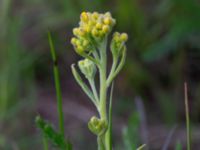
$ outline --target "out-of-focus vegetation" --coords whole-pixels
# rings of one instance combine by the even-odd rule
[[[43,99],[45,102],[46,96],[40,97],[39,92],[53,86],[51,70],[51,63],[47,37],[47,30],[51,30],[54,34],[54,38],[59,55],[59,62],[63,84],[66,83],[67,87],[62,90],[69,94],[73,88],[71,82],[76,83],[72,79],[71,72],[66,70],[76,57],[69,42],[71,37],[71,30],[79,19],[78,17],[81,11],[97,11],[101,12],[110,11],[118,22],[116,28],[120,31],[126,30],[130,38],[128,42],[128,58],[124,68],[116,84],[117,88],[114,94],[118,96],[114,102],[114,119],[124,122],[130,113],[134,111],[134,105],[133,101],[135,96],[140,96],[144,103],[149,124],[155,125],[164,123],[165,125],[184,124],[183,81],[189,82],[189,102],[191,109],[191,118],[194,127],[198,127],[200,114],[200,82],[199,78],[200,72],[200,3],[196,0],[159,0],[155,1],[151,0],[113,0],[109,1],[101,0],[67,0],[63,1],[43,0],[36,0],[32,1],[26,0],[1,0],[0,3],[0,134],[0,149],[36,149],[32,145],[40,145],[40,141],[36,138],[37,136],[33,122],[36,109],[41,102],[36,99]],[[79,96],[80,103],[84,103],[82,99]],[[126,130],[130,131],[135,129],[128,129],[129,125]],[[79,148],[85,144],[81,143]],[[70,94],[76,96],[77,93]],[[66,104],[65,109],[68,108]]]

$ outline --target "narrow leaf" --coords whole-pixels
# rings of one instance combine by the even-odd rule
[[[141,145],[141,146],[137,148],[137,150],[141,150],[147,145],[145,144]]]
[[[92,101],[95,105],[96,107],[97,105],[97,104],[95,100],[94,96],[91,91],[88,87],[83,81],[81,77],[77,71],[76,70],[74,66],[74,64],[71,65],[73,75],[75,79],[82,89]]]

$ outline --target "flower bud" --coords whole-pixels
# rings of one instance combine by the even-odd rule
[[[73,30],[73,34],[77,36],[78,36],[79,33],[79,29],[78,28],[74,28]]]
[[[88,14],[86,12],[82,12],[80,17],[83,22],[87,22],[89,19]]]
[[[98,37],[99,36],[99,32],[95,29],[92,30],[92,34],[94,37]]]
[[[95,20],[98,19],[99,15],[99,13],[95,12],[92,14],[92,16]]]
[[[107,129],[107,125],[105,121],[105,120],[98,119],[97,117],[93,116],[88,123],[88,127],[90,130],[92,132],[97,135],[101,135],[101,134],[105,133],[106,129]]]
[[[96,25],[96,27],[97,29],[101,29],[102,28],[102,24],[98,22]]]
[[[82,27],[80,30],[79,28],[78,35],[81,36],[85,36],[86,32]]]
[[[112,24],[112,21],[110,17],[105,17],[107,18],[104,18],[103,22],[105,23],[103,24],[110,25]]]
[[[84,28],[87,33],[91,32],[91,28],[88,24],[87,26],[84,27],[86,28]]]
[[[120,36],[120,40],[124,42],[126,42],[128,39],[128,35],[126,33],[122,33]]]
[[[102,29],[104,33],[108,33],[109,31],[109,26],[107,25],[103,25],[103,28]]]
[[[81,46],[77,46],[75,49],[75,51],[79,54],[81,54],[85,51],[83,47]]]
[[[123,48],[125,45],[125,43],[128,39],[128,35],[125,33],[119,34],[121,33],[116,32],[113,34],[113,38],[111,44],[111,51],[113,55],[114,56],[116,57],[120,55],[121,54],[120,52],[125,48]]]
[[[78,63],[78,65],[81,71],[85,76],[88,80],[89,79],[94,78],[94,77],[96,73],[96,67],[94,63],[88,59],[83,59],[85,60],[80,60]]]
[[[74,36],[71,40],[71,43],[74,45],[76,45],[76,42],[77,40]]]

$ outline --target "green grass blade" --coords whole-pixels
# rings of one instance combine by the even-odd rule
[[[189,111],[188,98],[188,92],[187,83],[184,83],[184,87],[185,101],[185,109],[186,121],[187,135],[187,150],[191,150],[191,136],[190,121]]]
[[[52,58],[53,62],[53,68],[55,84],[57,100],[57,105],[59,121],[59,129],[60,133],[63,138],[65,137],[64,124],[64,119],[62,103],[62,96],[60,82],[60,77],[59,72],[57,59],[56,54],[55,48],[53,42],[52,37],[50,32],[48,32],[48,37],[50,48]],[[69,142],[67,138],[67,141],[64,141],[67,143],[66,148],[66,150],[72,150],[72,146],[70,142]]]
[[[60,80],[58,66],[56,54],[54,46],[52,39],[51,33],[49,31],[48,33],[48,37],[50,48],[51,53],[53,62],[53,68],[54,74],[55,86],[56,90],[57,102],[58,111],[59,119],[59,124],[60,132],[64,137],[64,119],[62,107],[62,98],[60,84]]]
[[[147,145],[145,144],[141,145],[141,146],[137,148],[137,150],[141,150]]]

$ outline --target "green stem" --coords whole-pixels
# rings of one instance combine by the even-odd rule
[[[43,138],[43,142],[44,150],[48,150],[49,149],[48,146],[48,141],[46,137],[44,135]]]
[[[106,48],[106,44],[107,38],[102,44],[100,49],[101,57],[101,66],[99,67],[100,79],[100,113],[101,119],[105,120],[107,124],[107,118],[106,103],[107,92],[106,75],[106,71],[107,67],[106,69],[107,61]]]
[[[122,54],[121,59],[117,67],[114,72],[112,72],[109,76],[107,80],[107,87],[109,87],[113,80],[117,75],[124,65],[126,57],[126,50],[125,48]]]
[[[94,81],[94,79],[88,79],[89,82],[93,93],[97,103],[98,101],[99,103],[99,98],[97,92]]]
[[[112,150],[112,107],[113,93],[114,83],[112,83],[111,90],[110,89],[110,93],[109,97],[110,95],[109,104],[109,116],[108,129],[105,136],[106,136],[105,139],[106,137],[105,141],[106,139],[106,147],[108,150]]]
[[[100,47],[101,61],[101,66],[99,67],[100,79],[100,116],[102,120],[105,120],[106,124],[108,124],[107,113],[106,103],[107,97],[107,87],[108,89],[107,82],[107,62],[106,45],[108,43],[104,42],[102,45],[101,49]],[[110,136],[109,132],[108,134],[109,130],[105,130],[107,131],[102,135],[103,142],[105,149],[105,150],[109,150],[110,145],[109,142],[109,134]],[[107,40],[108,39],[104,40],[107,41]]]
[[[64,118],[63,114],[62,101],[61,89],[60,84],[60,80],[58,67],[56,54],[52,39],[50,32],[48,32],[48,36],[50,47],[52,57],[54,65],[53,67],[54,75],[55,85],[56,91],[57,101],[57,105],[59,120],[59,126],[60,132],[62,135],[63,137],[64,135]]]
[[[64,136],[64,120],[62,104],[62,98],[60,85],[60,81],[58,67],[57,65],[54,65],[54,75],[55,83],[56,91],[57,99],[57,103],[59,118],[59,125],[61,134]]]
[[[98,150],[105,150],[105,149],[102,138],[103,137],[99,136],[97,138]]]
[[[188,94],[187,83],[185,83],[184,86],[185,100],[185,106],[186,120],[187,134],[187,150],[191,150],[191,137],[190,122],[189,111],[188,98]]]

